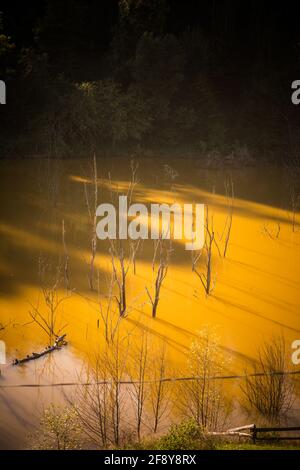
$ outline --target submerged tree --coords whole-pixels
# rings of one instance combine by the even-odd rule
[[[69,255],[66,240],[66,235],[65,222],[63,218],[62,223],[62,240],[64,256],[63,268],[64,276],[64,281],[66,290],[69,291],[70,289],[70,278],[69,259]]]
[[[97,218],[96,214],[98,203],[98,181],[97,164],[96,155],[94,153],[93,161],[92,180],[91,184],[92,188],[90,197],[89,195],[87,187],[86,182],[84,182],[84,190],[87,208],[91,226],[91,252],[89,274],[88,276],[89,280],[89,285],[92,292],[94,289],[94,268],[95,260],[97,249],[97,233],[96,235]]]
[[[158,304],[160,299],[160,293],[163,282],[167,275],[169,265],[171,248],[170,249],[171,243],[167,247],[166,241],[161,238],[154,242],[154,251],[152,263],[152,269],[155,274],[154,289],[152,295],[146,286],[146,291],[150,301],[152,308],[152,317],[156,318]],[[154,269],[157,261],[158,266],[156,270]]]
[[[297,154],[292,156],[287,160],[286,165],[286,170],[288,191],[289,214],[292,227],[292,231],[295,232],[296,228],[297,217],[297,212],[299,208],[300,200],[300,158]]]
[[[107,344],[113,343],[118,334],[119,324],[122,318],[119,311],[114,308],[114,295],[113,293],[115,285],[115,276],[112,272],[108,279],[108,291],[106,295],[102,296],[100,291],[99,272],[98,270],[98,301],[100,317],[97,321],[97,326],[103,333],[104,338]]]
[[[206,295],[210,295],[213,290],[215,286],[216,276],[213,276],[212,266],[213,250],[213,245],[217,248],[219,255],[221,255],[220,250],[215,237],[214,224],[214,220],[212,215],[210,222],[209,219],[208,209],[207,208],[205,226],[204,228],[205,232],[205,239],[204,248],[197,252],[192,251],[192,271],[196,274],[200,281],[205,291]],[[205,262],[204,271],[201,272],[198,267],[198,263],[203,257],[204,253]]]
[[[140,238],[127,240],[120,237],[119,239],[109,239],[109,250],[111,261],[113,280],[116,292],[114,296],[118,307],[120,317],[124,317],[127,312],[127,275],[128,277],[130,267],[133,266],[134,275],[136,272],[136,259],[141,240]],[[133,197],[135,188],[138,183],[137,172],[139,164],[134,159],[130,163],[131,175],[128,186],[127,195],[127,203],[131,204]],[[113,191],[113,183],[109,177],[109,185],[111,192],[111,200],[116,202],[119,198],[119,191]]]
[[[34,322],[47,334],[50,344],[59,337],[66,325],[62,325],[61,319],[60,309],[63,302],[70,297],[72,291],[68,291],[66,295],[61,295],[60,290],[62,278],[61,273],[61,265],[56,266],[54,275],[49,275],[49,271],[51,271],[51,267],[40,257],[39,264],[39,274],[41,282],[41,287],[40,289],[41,293],[36,304],[34,305],[30,303],[31,307],[29,314]],[[50,276],[51,280],[46,278]]]
[[[231,176],[230,178],[226,179],[225,182],[225,189],[227,204],[227,215],[225,224],[223,232],[221,236],[221,241],[224,237],[224,243],[223,256],[225,259],[227,252],[231,233],[233,217],[234,190],[233,181]]]
[[[110,250],[111,262],[113,274],[113,278],[114,282],[117,287],[117,292],[114,296],[118,307],[120,317],[124,317],[126,315],[127,305],[127,301],[126,282],[128,273],[132,258],[128,260],[126,257],[125,252],[124,246],[122,242],[118,240],[110,240]]]

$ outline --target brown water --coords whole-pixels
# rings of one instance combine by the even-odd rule
[[[37,160],[1,161],[0,256],[0,323],[7,326],[0,331],[0,338],[6,342],[8,366],[3,366],[0,381],[0,448],[17,447],[22,445],[43,406],[51,402],[62,402],[67,387],[31,388],[3,388],[8,385],[41,384],[77,381],[83,362],[95,347],[103,342],[103,330],[101,326],[97,294],[90,291],[88,281],[91,230],[85,198],[84,183],[90,195],[92,188],[91,163],[85,160],[48,162]],[[230,170],[234,188],[234,207],[232,229],[226,259],[213,254],[213,274],[215,285],[212,295],[206,296],[197,276],[191,271],[191,258],[181,241],[174,242],[170,268],[163,285],[156,319],[151,319],[151,311],[145,287],[151,288],[153,281],[152,262],[153,246],[151,241],[145,242],[137,257],[136,273],[130,268],[128,276],[128,315],[119,325],[121,334],[135,340],[146,330],[154,346],[162,342],[167,343],[169,359],[175,374],[184,374],[189,346],[200,328],[206,325],[217,327],[223,352],[231,359],[228,373],[241,374],[255,360],[257,348],[264,340],[272,340],[273,335],[284,334],[288,354],[293,340],[300,339],[300,233],[299,226],[292,230],[288,199],[288,184],[281,168]],[[134,200],[147,204],[153,202],[178,203],[191,202],[206,203],[213,218],[217,237],[221,237],[228,213],[228,201],[225,194],[224,183],[229,171],[198,169],[194,162],[174,159],[167,162],[145,160],[140,163],[138,174],[139,181],[134,192]],[[40,327],[32,322],[28,311],[39,303],[39,308],[44,309],[40,289],[39,260],[45,260],[49,271],[53,271],[64,254],[62,239],[62,219],[65,225],[72,295],[60,305],[58,321],[66,333],[69,345],[61,351],[19,367],[9,366],[12,359],[42,349],[47,343],[46,335]],[[128,161],[120,159],[106,161],[98,159],[99,202],[109,202],[110,194],[127,190],[130,173]],[[111,263],[106,243],[98,241],[96,263],[100,294],[107,294]],[[172,180],[164,168],[166,162],[179,174]],[[296,403],[293,417],[300,419]],[[238,385],[234,383],[232,393],[236,393]],[[62,288],[58,295],[64,296],[66,291]]]

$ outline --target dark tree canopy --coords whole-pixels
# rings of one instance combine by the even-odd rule
[[[265,158],[277,159],[288,152],[290,134],[298,136],[298,110],[291,105],[291,82],[299,77],[300,55],[300,32],[298,24],[298,11],[288,2],[275,3],[253,0],[247,3],[236,0],[189,0],[182,2],[171,0],[67,0],[63,1],[53,0],[18,2],[11,0],[2,2],[0,21],[0,78],[7,82],[7,106],[1,108],[0,120],[1,128],[0,142],[1,156],[34,152],[67,155],[80,154],[87,149],[100,148],[107,151],[132,152],[167,152],[190,153],[198,156],[217,151],[223,154],[247,152]]]

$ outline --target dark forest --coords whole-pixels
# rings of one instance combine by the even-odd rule
[[[170,0],[103,0],[99,1],[67,0],[49,0],[18,3],[14,1],[2,1],[0,28],[0,78],[6,82],[7,104],[1,107],[1,157],[48,155],[61,157],[90,155],[95,150],[109,154],[149,156],[171,154],[226,160],[231,156],[239,163],[247,164],[253,161],[281,161],[298,148],[299,132],[299,109],[291,103],[291,83],[299,77],[300,55],[300,30],[297,12],[292,2],[240,1],[193,0],[178,2]]]

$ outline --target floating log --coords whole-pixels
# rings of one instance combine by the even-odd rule
[[[29,361],[37,359],[56,350],[63,348],[61,347],[67,345],[67,341],[65,340],[66,334],[63,335],[58,337],[57,338],[53,344],[53,345],[48,346],[43,350],[39,352],[38,353],[34,352],[24,358],[20,359],[14,359],[13,363],[11,364],[15,365],[19,365]]]

